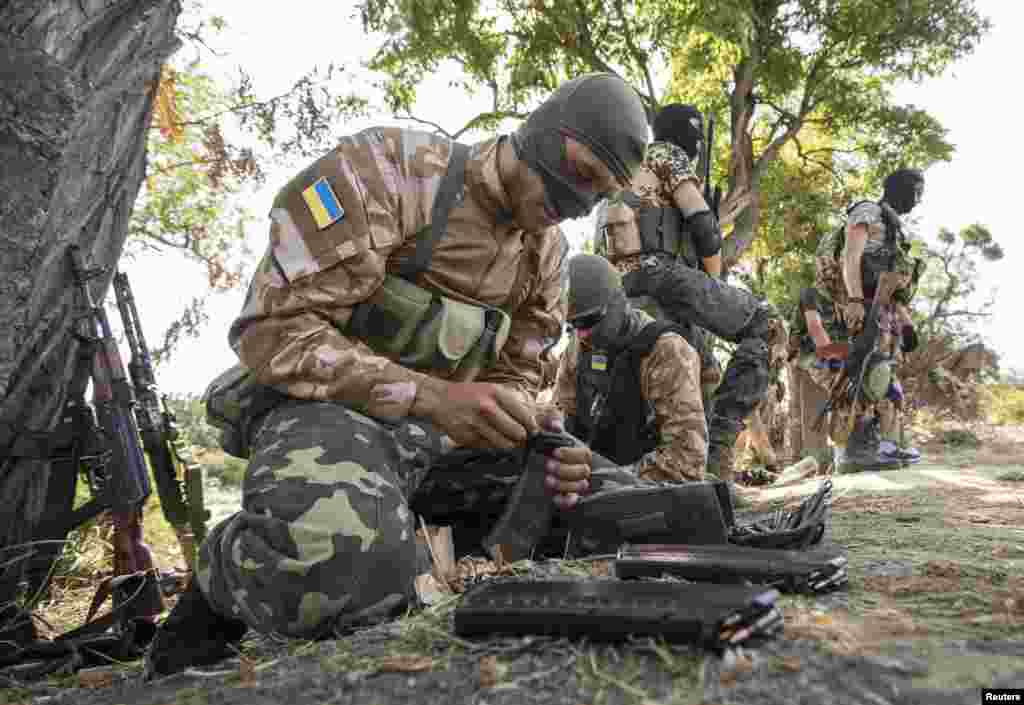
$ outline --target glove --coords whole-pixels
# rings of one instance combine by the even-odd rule
[[[913,325],[911,324],[907,324],[903,326],[901,333],[901,351],[904,353],[910,353],[917,349],[919,345],[919,338]]]

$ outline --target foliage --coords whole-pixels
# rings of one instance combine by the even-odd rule
[[[546,0],[460,0],[456,2],[409,0],[366,0],[361,7],[366,28],[387,32],[388,39],[368,64],[388,76],[384,84],[392,109],[412,111],[419,79],[451,61],[461,69],[460,86],[491,91],[492,107],[462,128],[493,126],[502,118],[521,116],[528,105],[570,76],[587,71],[613,71],[630,81],[639,91],[651,115],[666,100],[684,100],[728,118],[727,170],[729,190],[723,202],[723,221],[736,225],[723,253],[730,265],[760,233],[761,181],[786,145],[795,145],[801,162],[811,169],[823,169],[842,185],[852,172],[863,172],[868,185],[897,164],[925,165],[950,158],[952,149],[938,120],[916,107],[894,104],[890,92],[896,82],[938,75],[951,63],[970,53],[990,25],[968,0],[882,4],[866,0],[839,3],[816,0],[745,2],[734,0],[675,0],[667,2],[596,0],[557,3]],[[804,138],[825,134],[835,143],[804,145]],[[661,74],[672,69],[668,90],[661,89]]]
[[[1024,388],[1016,385],[1003,384],[986,385],[984,389],[986,397],[985,404],[989,422],[1000,425],[1024,425]]]
[[[937,236],[938,246],[929,247],[926,254],[928,268],[920,286],[916,300],[917,318],[924,338],[945,334],[965,342],[974,338],[969,325],[977,319],[989,316],[989,310],[994,303],[994,292],[990,292],[980,305],[970,305],[977,298],[979,280],[978,265],[982,262],[994,262],[1003,258],[1004,252],[987,227],[979,223],[962,228],[957,234],[943,227]]]
[[[205,406],[200,397],[192,394],[168,395],[166,404],[175,416],[181,439],[188,445],[204,450],[219,450],[220,431],[216,428],[207,423]]]
[[[350,76],[338,66],[313,67],[284,93],[267,99],[257,96],[252,77],[239,67],[236,84],[227,87],[203,70],[203,52],[215,52],[209,45],[227,25],[223,17],[203,17],[201,5],[195,4],[181,17],[177,31],[185,47],[164,66],[159,79],[148,86],[154,95],[154,118],[147,140],[148,174],[133,210],[125,256],[130,258],[144,251],[178,251],[205,267],[211,291],[237,287],[244,278],[243,263],[245,228],[254,218],[241,202],[247,188],[261,185],[266,171],[271,164],[322,154],[331,141],[333,127],[341,120],[365,114],[367,101],[343,88]],[[207,293],[191,299],[163,337],[158,353],[167,355],[183,336],[194,337],[204,320]],[[186,59],[188,49],[195,55]]]

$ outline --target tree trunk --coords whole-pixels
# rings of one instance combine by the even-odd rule
[[[145,147],[155,87],[162,64],[178,45],[173,32],[181,8],[177,0],[0,0],[0,326],[0,514],[0,546],[5,548],[29,539],[44,505],[51,464],[24,451],[24,440],[53,429],[64,403],[79,345],[72,334],[76,297],[66,254],[69,244],[79,245],[88,264],[110,269],[92,282],[95,300],[102,301],[126,238],[128,218],[145,172]],[[0,601],[10,599],[10,575],[0,589]]]

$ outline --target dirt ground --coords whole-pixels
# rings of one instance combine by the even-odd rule
[[[213,668],[143,683],[140,663],[114,666],[86,675],[70,675],[27,687],[0,690],[0,703],[50,703],[54,705],[205,705],[209,703],[398,704],[441,700],[474,705],[535,702],[562,705],[704,703],[978,703],[981,687],[1024,687],[1024,429],[982,428],[978,449],[938,434],[923,438],[924,462],[908,470],[836,476],[829,541],[847,548],[851,579],[847,589],[820,597],[783,596],[785,635],[760,649],[731,651],[721,657],[649,639],[611,645],[534,637],[466,641],[453,633],[450,618],[458,597],[340,641],[312,642],[248,637],[239,656]],[[608,561],[523,561],[509,569],[519,574],[606,577]],[[790,487],[758,490],[756,512],[795,504],[815,488],[813,481]],[[87,677],[98,687],[81,687]]]

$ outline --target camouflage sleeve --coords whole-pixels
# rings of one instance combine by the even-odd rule
[[[509,335],[496,364],[482,373],[477,381],[504,384],[518,390],[529,400],[534,400],[541,389],[544,362],[540,354],[561,337],[567,309],[568,265],[568,241],[557,226],[536,235],[536,245],[527,249],[526,256],[531,259],[532,281],[524,293],[522,303],[513,308]]]
[[[700,385],[700,359],[698,353],[678,334],[670,333],[660,337],[651,352],[642,361],[640,367],[641,390],[644,398],[653,405],[656,425],[659,435],[659,446],[641,458],[635,468],[643,479],[680,482],[703,480],[707,459],[708,435]]]
[[[341,145],[310,168],[335,168],[339,175],[333,182],[341,214],[326,226],[316,227],[301,220],[308,217],[297,190],[313,180],[307,169],[280,193],[271,211],[270,244],[251,282],[243,310],[230,329],[229,340],[242,362],[254,372],[258,380],[297,398],[339,401],[370,415],[385,418],[401,418],[409,413],[418,385],[429,384],[430,378],[373,352],[366,344],[344,334],[354,306],[370,297],[384,280],[386,259],[406,238],[428,222],[431,202],[445,170],[450,147],[445,139],[410,136],[399,129],[370,129],[344,139]]]
[[[681,183],[689,179],[699,181],[695,166],[683,149],[674,144],[663,141],[655,141],[650,144],[646,150],[644,164],[657,178],[663,188],[665,197],[671,202],[672,195]]]
[[[571,335],[568,345],[562,354],[557,375],[553,402],[565,417],[574,416],[576,412],[576,379],[578,348],[575,335]]]

